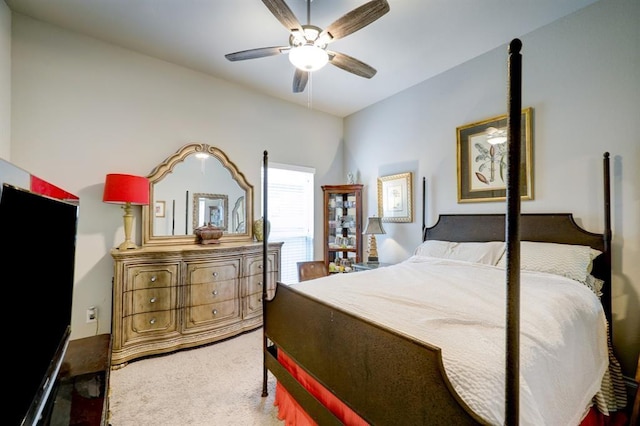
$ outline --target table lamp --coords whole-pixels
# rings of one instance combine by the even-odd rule
[[[381,219],[380,217],[369,217],[368,220],[367,226],[363,234],[369,235],[368,246],[368,252],[367,263],[378,263],[378,258],[376,238],[375,235],[378,234],[385,234]]]
[[[122,174],[108,174],[106,178],[103,198],[103,202],[123,205],[124,212],[124,223],[125,241],[118,246],[118,250],[137,249],[136,244],[131,241],[131,231],[133,220],[132,209],[132,205],[149,205],[149,180],[145,177]]]

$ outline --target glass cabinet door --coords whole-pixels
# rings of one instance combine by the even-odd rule
[[[325,262],[330,272],[347,272],[351,269],[351,265],[362,261],[362,184],[354,185],[326,185],[322,187],[324,195],[324,229]]]

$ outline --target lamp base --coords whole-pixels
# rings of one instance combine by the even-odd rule
[[[138,248],[136,244],[132,242],[131,237],[131,230],[133,221],[132,206],[130,202],[127,202],[123,207],[125,212],[123,216],[124,223],[125,241],[117,248],[120,250],[136,249]]]
[[[123,250],[136,249],[139,247],[136,244],[131,241],[126,241],[124,242],[118,246],[118,250],[125,251]]]
[[[369,234],[368,250],[367,263],[371,263],[375,264],[379,263],[378,260],[377,244],[376,239],[374,234]]]

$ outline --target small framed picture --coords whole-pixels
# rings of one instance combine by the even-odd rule
[[[413,222],[412,197],[412,172],[407,172],[399,174],[387,176],[378,178],[378,216],[381,217],[383,222]]]
[[[155,217],[162,218],[166,217],[165,216],[165,201],[156,201],[154,205],[155,211]]]

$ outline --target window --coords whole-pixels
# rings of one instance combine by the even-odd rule
[[[302,261],[313,260],[314,214],[314,169],[305,167],[270,163],[268,167],[268,219],[270,223],[269,241],[283,241],[281,264],[281,282],[286,283],[294,283],[298,281],[297,274],[297,262]]]

